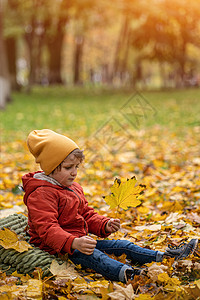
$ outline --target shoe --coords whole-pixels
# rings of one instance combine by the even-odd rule
[[[126,284],[129,280],[133,280],[135,275],[140,275],[141,273],[141,269],[137,268],[133,268],[131,269],[126,269],[124,274],[125,278],[125,280]]]
[[[188,243],[182,243],[178,246],[176,246],[168,245],[168,247],[164,253],[163,258],[168,257],[174,257],[176,261],[177,260],[183,259],[187,257],[191,254],[193,254],[198,244],[198,239],[193,239]]]

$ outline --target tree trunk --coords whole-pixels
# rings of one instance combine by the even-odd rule
[[[29,76],[28,91],[30,91],[32,86],[36,81],[36,55],[37,51],[36,46],[36,21],[34,16],[31,21],[30,26],[28,27],[24,37],[28,47],[29,55]]]
[[[131,78],[127,78],[128,74],[128,70],[127,65],[128,65],[128,61],[130,46],[130,31],[128,27],[127,25],[127,27],[126,34],[124,40],[124,49],[121,61],[120,68],[120,72],[122,75],[122,82],[126,84],[128,80],[130,83],[130,79]],[[128,76],[130,77],[130,75]]]
[[[10,95],[11,91],[9,73],[8,67],[7,56],[5,47],[5,43],[3,37],[3,13],[1,5],[0,8],[0,54],[1,52],[0,59],[0,67],[1,65],[0,72],[0,109],[4,109],[7,102],[11,100]]]
[[[42,34],[38,37],[38,41],[37,41],[38,43],[36,59],[36,82],[40,84],[43,84],[44,78],[45,76],[43,68],[42,59],[42,54],[44,43],[44,33]]]
[[[129,25],[129,17],[126,15],[125,14],[121,29],[119,33],[118,39],[115,52],[115,55],[113,67],[113,74],[115,77],[115,74],[119,73],[121,77],[122,74],[121,74],[124,62],[125,61],[121,62],[124,58],[123,54],[124,50],[124,46],[128,45],[129,44],[127,40]],[[126,49],[125,52],[127,51]]]
[[[82,84],[81,77],[80,79],[81,70],[82,56],[83,52],[84,40],[83,36],[77,36],[75,39],[75,43],[74,60],[74,74],[73,83],[76,85]]]
[[[142,64],[140,59],[137,59],[135,63],[135,70],[134,74],[133,83],[135,85],[142,80],[143,75]]]
[[[63,82],[61,75],[62,55],[62,50],[64,35],[64,30],[61,29],[59,25],[58,24],[58,29],[55,35],[47,41],[47,44],[49,52],[49,71],[48,78],[49,84],[62,84]]]
[[[66,32],[65,28],[67,23],[69,19],[68,13],[66,13],[70,7],[71,7],[72,3],[70,0],[66,1],[67,0],[62,0],[60,3],[60,10],[59,19],[56,28],[54,26],[54,34],[47,39],[47,45],[49,53],[49,69],[48,80],[50,84],[63,84],[62,75],[61,76],[62,62],[62,53],[63,43]],[[48,29],[49,26],[49,19],[46,25]]]
[[[160,76],[160,77],[162,81],[161,86],[163,88],[167,88],[167,78],[165,68],[164,63],[163,61],[159,61]]]
[[[180,85],[185,86],[186,82],[185,81],[185,68],[186,52],[186,45],[185,41],[183,41],[182,50],[180,61],[179,64],[180,62],[180,66],[179,73],[180,71],[180,76],[182,83],[182,84]]]
[[[18,90],[19,88],[19,86],[17,82],[17,71],[16,66],[17,56],[16,41],[15,37],[9,37],[11,38],[7,38],[5,42],[6,42],[6,49],[8,61],[8,65],[10,76],[10,78],[12,90]]]

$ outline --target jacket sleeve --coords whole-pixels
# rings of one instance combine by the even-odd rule
[[[70,254],[74,253],[72,252],[71,246],[75,236],[63,230],[60,226],[58,222],[58,197],[56,192],[50,190],[48,191],[41,187],[31,193],[28,198],[27,205],[29,213],[29,218],[36,232],[44,243],[53,249],[58,253],[60,253],[62,249]]]
[[[83,211],[82,215],[87,223],[89,232],[96,235],[100,237],[106,237],[110,235],[110,233],[106,233],[105,230],[106,223],[111,219],[100,215],[96,212],[94,210],[92,207],[88,206],[88,203],[84,195],[82,188],[81,187],[82,198],[84,202],[83,207]]]

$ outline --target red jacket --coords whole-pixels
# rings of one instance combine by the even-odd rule
[[[101,237],[106,237],[110,234],[106,234],[105,230],[105,226],[109,219],[96,213],[93,208],[89,207],[81,187],[78,183],[74,183],[68,188],[52,184],[45,180],[40,180],[33,177],[35,173],[30,173],[22,176],[23,186],[25,191],[24,202],[27,206],[28,210],[28,217],[29,233],[31,237],[30,242],[42,249],[52,254],[59,253],[73,253],[71,246],[74,238],[84,236],[89,232]]]

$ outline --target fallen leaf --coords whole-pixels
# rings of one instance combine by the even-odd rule
[[[158,275],[164,273],[168,268],[168,267],[164,265],[160,265],[156,263],[153,263],[152,265],[148,267],[147,277],[148,275],[152,281],[155,282],[158,280]]]
[[[147,207],[142,206],[138,208],[138,212],[142,214],[146,214],[149,213],[149,208]]]
[[[135,299],[140,300],[151,300],[152,299],[151,295],[145,294],[141,294]]]
[[[160,235],[156,241],[153,243],[157,245],[160,244],[161,244],[166,240],[167,236],[166,234],[162,234],[164,235]]]
[[[194,282],[194,283],[198,288],[200,291],[200,279],[195,281]]]
[[[108,294],[109,297],[114,300],[130,300],[135,299],[136,295],[134,293],[132,285],[130,284],[126,287],[125,288],[117,284],[114,284],[114,292]]]
[[[161,225],[159,224],[153,224],[155,225],[150,225],[136,226],[135,229],[139,231],[149,230],[152,231],[157,231],[161,230]]]
[[[165,223],[168,224],[175,222],[176,222],[181,218],[181,214],[180,216],[177,212],[172,213],[174,212],[170,213],[170,215],[166,218]]]
[[[193,213],[193,211],[191,214],[186,217],[193,222],[195,222],[199,224],[200,224],[200,217],[197,213]]]
[[[100,281],[94,281],[89,283],[88,286],[92,288],[103,287],[108,286],[109,282],[110,281],[104,280]]]
[[[0,286],[0,299],[7,299],[9,300],[14,299],[12,300],[19,298],[16,296],[20,296],[20,294],[25,292],[25,288],[26,288],[25,286],[11,285],[13,286],[7,285],[3,285],[5,286]],[[5,297],[6,295],[7,297],[7,298]]]
[[[8,249],[14,249],[19,252],[29,251],[27,250],[31,248],[33,248],[25,241],[20,241],[18,235],[13,231],[9,229],[5,228],[0,230],[0,244],[3,248]]]
[[[112,292],[113,292],[113,283],[111,282],[109,282],[108,287],[100,287],[100,291],[102,298],[102,300],[107,300],[109,298],[108,294]]]
[[[28,285],[26,291],[26,296],[31,299],[35,299],[40,300],[42,299],[43,289],[43,284],[41,280],[35,279],[29,279],[27,283]]]
[[[50,271],[55,277],[56,275],[56,279],[63,278],[71,280],[73,280],[81,275],[75,270],[75,266],[68,262],[65,262],[61,265],[60,266],[56,260],[53,260],[50,267]]]
[[[157,279],[158,281],[167,283],[168,282],[170,278],[168,274],[165,272],[158,274],[157,278],[158,277]]]

